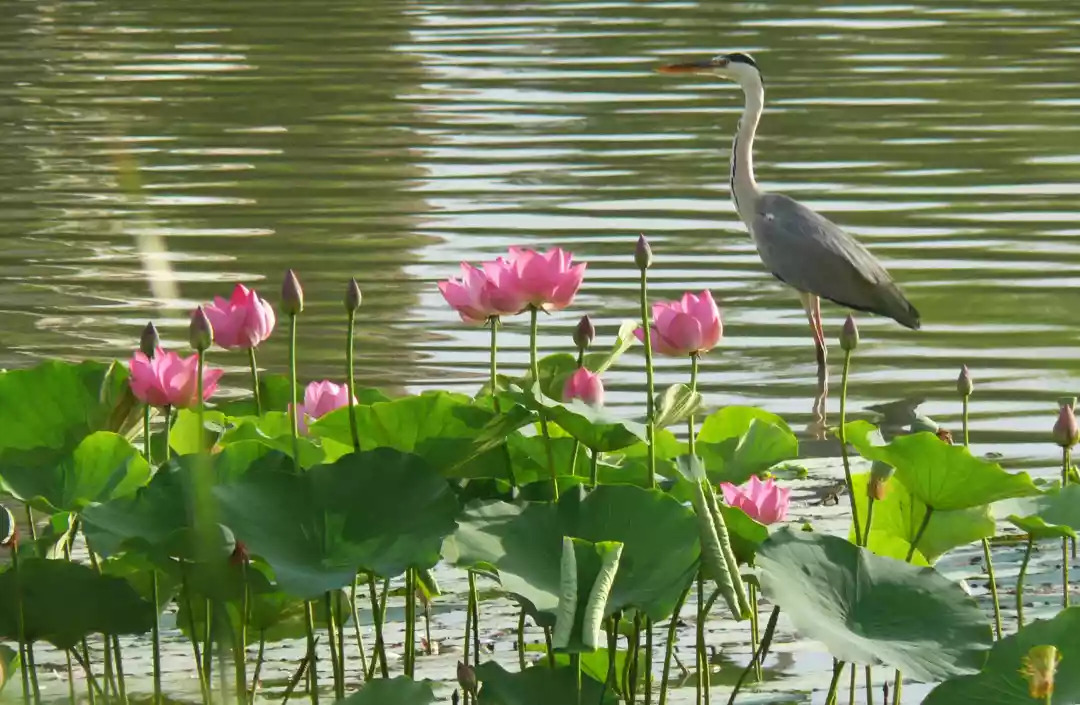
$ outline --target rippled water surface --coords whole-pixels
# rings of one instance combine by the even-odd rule
[[[758,144],[758,175],[764,186],[800,198],[851,230],[884,260],[924,315],[921,333],[866,316],[851,389],[855,409],[904,398],[925,398],[924,411],[955,427],[953,380],[962,361],[975,371],[974,442],[1015,464],[1047,464],[1052,452],[1038,443],[1053,417],[1053,397],[1078,389],[1076,307],[1080,285],[1080,89],[1080,5],[1055,0],[856,3],[569,2],[496,3],[377,0],[183,2],[7,0],[0,18],[0,305],[4,313],[0,365],[25,365],[44,355],[126,356],[145,320],[152,318],[180,345],[187,310],[240,279],[275,295],[285,267],[299,269],[311,302],[302,322],[302,376],[338,376],[342,365],[341,293],[353,274],[365,289],[359,359],[366,382],[388,386],[475,385],[485,370],[484,332],[462,327],[441,301],[433,282],[454,273],[458,260],[490,258],[511,244],[568,247],[591,264],[577,305],[545,322],[544,347],[567,346],[575,317],[589,311],[609,335],[636,307],[630,255],[638,232],[650,237],[658,259],[653,288],[658,297],[709,287],[725,309],[726,342],[702,367],[710,402],[760,404],[806,426],[815,391],[813,350],[798,299],[765,272],[727,197],[727,150],[742,101],[738,90],[710,78],[657,75],[652,69],[668,59],[734,49],[754,52],[767,78],[767,107]],[[525,328],[521,320],[506,327],[507,365],[524,360]],[[626,363],[613,374],[614,401],[629,404],[636,372]],[[262,361],[280,370],[286,350],[282,337],[268,344]],[[829,304],[826,327],[834,339],[844,312]],[[682,362],[662,365],[665,383],[686,374]],[[220,357],[240,373],[243,358]]]

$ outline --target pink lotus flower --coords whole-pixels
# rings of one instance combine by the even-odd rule
[[[328,381],[322,381],[309,383],[305,389],[304,400],[299,407],[297,417],[298,428],[302,433],[307,433],[307,424],[339,408],[346,406],[350,403],[356,404],[356,398],[351,395],[347,384],[338,384]]]
[[[182,358],[174,352],[166,352],[159,347],[151,359],[141,352],[136,352],[129,363],[131,389],[137,398],[147,404],[159,407],[192,408],[198,404],[197,391],[198,355]],[[203,401],[209,399],[216,390],[218,381],[225,371],[218,369],[205,367],[203,371]]]
[[[790,489],[780,487],[771,479],[763,482],[755,474],[745,485],[738,487],[729,483],[720,484],[726,502],[731,506],[743,510],[748,516],[762,524],[768,525],[783,520],[786,516],[790,499]]]
[[[564,309],[571,304],[582,282],[586,267],[586,263],[572,264],[573,255],[558,248],[543,254],[530,250],[511,247],[510,260],[494,267],[502,276],[500,288],[506,288],[516,294],[525,305],[548,311]]]
[[[707,352],[718,343],[722,335],[722,324],[719,310],[710,292],[704,291],[699,295],[685,293],[681,300],[654,304],[652,312],[651,342],[654,351],[664,355],[680,357]],[[640,327],[634,332],[637,338],[644,342],[644,331]]]
[[[518,313],[523,306],[519,300],[515,300],[509,292],[501,291],[497,283],[501,275],[499,271],[503,265],[501,260],[491,263],[485,263],[481,269],[463,262],[460,266],[462,273],[461,278],[452,278],[438,283],[439,288],[448,304],[455,309],[466,323],[478,325],[495,316]],[[493,282],[486,271],[490,268],[497,277]]]
[[[566,380],[563,391],[563,400],[567,402],[573,399],[579,399],[587,404],[598,406],[603,405],[604,388],[599,375],[581,367]]]
[[[276,319],[272,306],[253,291],[238,283],[235,287],[228,301],[218,295],[211,304],[204,306],[204,312],[212,325],[215,343],[225,349],[246,349],[253,348],[269,337],[275,326]]]

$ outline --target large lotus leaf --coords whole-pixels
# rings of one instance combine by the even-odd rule
[[[27,638],[32,641],[44,640],[61,649],[71,648],[92,633],[143,634],[152,628],[154,610],[150,603],[143,601],[125,579],[100,574],[85,565],[70,562],[28,558],[20,561],[18,573],[9,566],[0,576],[0,635],[13,640],[18,638],[18,591],[21,586],[23,616]]]
[[[318,465],[302,476],[288,471],[252,473],[235,483],[214,487],[224,521],[253,554],[261,556],[272,566],[278,583],[288,593],[309,598],[350,584],[359,568],[392,577],[410,567],[427,568],[437,563],[442,539],[453,531],[459,506],[447,482],[420,457],[386,448],[347,455],[331,465]]]
[[[983,669],[979,674],[954,678],[938,685],[923,701],[923,705],[1015,705],[1040,702],[1030,696],[1028,684],[1021,672],[1024,657],[1036,646],[1054,646],[1062,658],[1056,672],[1052,701],[1056,705],[1069,705],[1080,702],[1080,668],[1075,667],[1080,661],[1080,607],[1071,607],[1060,612],[1051,620],[1037,620],[1024,626],[1020,631],[999,641],[995,644]]]
[[[537,387],[525,391],[511,385],[509,396],[525,408],[545,415],[587,447],[602,452],[617,451],[647,439],[646,430],[643,424],[616,416],[605,408],[589,405],[578,400],[562,403],[542,395]]]
[[[905,674],[920,680],[936,680],[976,672],[982,667],[993,636],[984,613],[959,585],[930,569],[879,556],[838,537],[781,529],[762,545],[756,558],[764,594],[787,614],[804,636],[824,643],[832,655],[840,660],[868,665],[878,663],[903,670]]]
[[[1009,473],[996,463],[974,457],[965,446],[948,444],[929,431],[898,436],[886,445],[875,445],[873,438],[877,428],[865,421],[847,423],[847,437],[864,458],[883,461],[896,469],[896,479],[904,483],[911,493],[924,503],[942,511],[970,508],[988,504],[1001,499],[1036,495],[1040,492],[1027,473]]]
[[[707,416],[697,437],[696,452],[705,464],[711,481],[715,483],[724,481],[741,485],[753,475],[762,473],[778,463],[798,457],[798,441],[785,422],[776,415],[754,407],[730,406],[721,409]]]
[[[742,509],[719,503],[718,508],[725,522],[731,543],[732,550],[738,563],[748,565],[753,563],[758,549],[769,537],[769,529],[764,525],[749,517]]]
[[[169,430],[169,444],[172,452],[177,455],[187,455],[207,451],[214,447],[226,430],[226,417],[222,412],[214,410],[204,410],[201,427],[199,413],[194,409],[179,409],[173,414],[171,426]]]
[[[884,499],[875,501],[868,548],[875,553],[904,561],[925,517],[926,504],[911,494],[904,483],[894,480],[889,483],[888,492]],[[935,511],[919,542],[916,555],[921,556],[929,563],[933,563],[950,550],[995,535],[995,523],[987,505],[949,511]],[[868,504],[867,491],[869,473],[862,473],[852,477],[857,510],[860,518],[860,527],[865,530]],[[853,526],[849,538],[854,541]]]
[[[1048,523],[1039,516],[1020,517],[1012,514],[1008,520],[1021,531],[1028,535],[1035,540],[1057,538],[1070,538],[1076,540],[1077,532],[1068,525]]]
[[[558,600],[563,536],[572,536],[592,542],[616,541],[624,544],[617,575],[605,613],[632,607],[639,609],[658,621],[670,615],[681,592],[696,571],[699,554],[697,526],[694,512],[663,492],[626,485],[603,485],[585,495],[580,487],[563,492],[557,507],[549,503],[480,502],[468,506],[457,532],[444,543],[443,552],[447,561],[466,566],[486,564],[496,567],[504,590],[524,600],[540,623],[553,626]]]
[[[374,404],[362,404],[355,407],[356,421],[362,451],[385,447],[420,456],[446,476],[466,478],[489,477],[507,479],[509,475],[505,452],[499,447],[492,448],[478,457],[472,458],[476,440],[496,415],[483,400],[473,400],[465,395],[436,391]],[[348,407],[329,413],[309,426],[311,436],[329,439],[340,444],[352,444]]]
[[[592,705],[613,705],[618,702],[618,697],[611,689],[583,674],[581,700],[577,698],[577,672],[569,668],[550,669],[546,665],[532,667],[520,672],[510,673],[493,661],[486,661],[477,668],[477,676],[482,685],[478,700],[479,705],[560,705],[580,702]]]
[[[356,692],[337,702],[337,705],[429,705],[435,702],[435,697],[430,684],[426,681],[417,682],[405,676],[399,676],[392,679],[374,679],[369,681]]]
[[[261,416],[230,417],[226,418],[227,429],[219,441],[223,445],[249,440],[256,441],[290,456],[294,453],[290,415],[286,412],[267,412]],[[327,461],[330,448],[321,447],[305,436],[299,436],[298,441],[301,467],[308,468]],[[331,460],[353,451],[351,443],[347,445],[334,443],[340,450]]]
[[[1072,484],[1065,487],[1053,490],[1036,499],[1038,516],[1048,523],[1067,526],[1080,533],[1080,485]]]

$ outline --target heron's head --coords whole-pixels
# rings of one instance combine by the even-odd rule
[[[665,65],[657,70],[663,73],[686,73],[705,74],[717,76],[742,84],[748,80],[755,78],[760,81],[761,77],[757,64],[750,55],[739,52],[716,55],[708,59]]]

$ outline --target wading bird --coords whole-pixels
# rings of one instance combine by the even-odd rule
[[[662,66],[659,70],[665,73],[699,73],[717,76],[738,83],[745,94],[745,108],[738,124],[731,151],[730,188],[736,210],[748,229],[763,262],[773,275],[799,292],[814,336],[820,378],[823,383],[827,376],[826,345],[820,317],[820,297],[850,308],[886,316],[911,329],[920,328],[919,314],[877,259],[851,236],[810,208],[784,195],[762,192],[755,179],[753,165],[753,143],[763,109],[764,91],[762,76],[754,60],[744,53],[730,53],[699,61]]]

